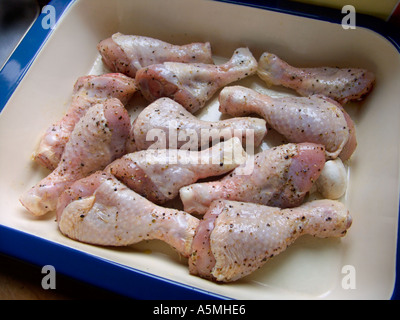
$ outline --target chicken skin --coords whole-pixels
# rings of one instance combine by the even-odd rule
[[[66,144],[76,124],[82,116],[86,113],[89,108],[110,98],[117,98],[125,105],[137,90],[135,85],[134,80],[122,74],[112,73],[114,74],[105,74],[98,76],[91,75],[80,77],[76,82],[74,86],[72,100],[70,105],[65,115],[57,122],[51,125],[44,134],[34,155],[35,161],[48,169],[53,170],[57,167],[63,153]]]
[[[240,86],[232,86],[223,88],[220,94],[219,99],[220,104],[219,109],[222,113],[234,116],[242,116],[254,113],[259,115],[265,119],[270,126],[285,137],[288,141],[293,143],[310,142],[325,145],[326,159],[334,159],[340,157],[344,161],[350,158],[357,146],[355,127],[353,121],[340,104],[329,98],[319,95],[315,95],[308,97],[286,97],[274,98],[251,89]]]
[[[233,138],[227,141],[219,143],[208,149],[201,151],[175,150],[171,149],[156,150],[152,149],[140,151],[128,154],[108,165],[105,171],[109,172],[131,189],[157,204],[162,204],[169,200],[174,199],[179,193],[181,187],[194,183],[200,179],[222,175],[234,169],[245,162],[246,155],[238,138]]]
[[[119,181],[109,173],[97,172],[89,176],[77,181],[64,191],[60,198],[57,208],[57,220],[60,231],[65,235],[75,240],[96,245],[115,246],[126,246],[146,240],[158,239],[167,243],[186,258],[191,254],[191,246],[195,230],[199,223],[198,219],[184,212],[158,206],[133,191]]]
[[[352,224],[352,219],[346,207],[340,202],[333,200],[317,200],[305,203],[299,207],[291,209],[283,209],[250,203],[222,200],[216,200],[212,204],[197,228],[192,247],[192,252],[189,262],[190,273],[208,279],[221,282],[232,282],[248,275],[261,267],[269,260],[283,251],[302,235],[309,234],[319,238],[334,237],[343,237]]]
[[[303,96],[309,96],[319,94],[326,96],[344,105],[348,101],[363,99],[372,89],[375,81],[375,75],[371,72],[365,69],[324,67],[316,68],[297,68],[290,65],[273,54],[266,52],[260,57],[257,72],[260,78],[270,85],[281,85],[285,87],[293,89]]]
[[[264,119],[246,117],[238,118],[234,118],[218,121],[204,121],[197,118],[189,112],[178,103],[168,98],[161,98],[152,103],[141,112],[132,125],[132,133],[137,150],[144,150],[150,148],[163,148],[178,149],[182,148],[193,150],[197,150],[204,146],[208,146],[210,142],[224,138],[236,137],[240,138],[243,144],[251,144],[256,147],[260,145],[267,132],[266,123]]]
[[[20,201],[29,212],[36,216],[40,216],[56,209],[57,201],[60,194],[70,185],[75,181],[88,175],[98,170],[102,170],[111,162],[125,154],[125,148],[130,129],[130,121],[129,114],[118,99],[113,98],[105,101],[90,108],[82,118],[77,123],[66,145],[60,162],[56,169],[46,177],[22,195]]]
[[[122,73],[130,77],[135,78],[137,70],[150,65],[162,63],[166,61],[188,63],[213,63],[210,43],[193,43],[180,46],[167,43],[160,40],[142,36],[130,35],[125,35],[120,33],[116,33],[110,37],[100,42],[97,48],[102,57],[103,62],[110,71]]]
[[[203,107],[206,103],[220,88],[238,80],[242,79],[255,73],[257,68],[257,62],[248,48],[240,48],[235,50],[234,54],[229,61],[223,64],[219,65],[199,63],[188,63],[166,62],[162,64],[157,64],[146,67],[139,70],[136,75],[136,83],[145,98],[151,102],[163,97],[168,97],[179,103],[190,112],[194,113]]]
[[[196,183],[180,189],[180,197],[184,206],[184,212],[204,214],[213,200],[222,199],[250,202],[279,207],[294,207],[300,205],[318,177],[325,164],[324,146],[308,143],[300,144],[287,144],[263,151],[253,156],[249,156],[246,162],[218,181]]]

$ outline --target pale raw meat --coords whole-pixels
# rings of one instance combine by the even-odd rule
[[[265,51],[260,58],[257,72],[260,78],[270,85],[281,85],[296,90],[301,96],[308,96],[316,94],[321,94],[337,101],[343,104],[352,100],[361,100],[371,91],[375,82],[375,75],[368,70],[355,68],[322,67],[314,68],[297,68],[290,65],[275,55]]]
[[[343,161],[349,159],[355,150],[357,145],[355,127],[353,121],[340,104],[329,98],[319,95],[315,95],[308,97],[284,97],[274,98],[251,89],[240,86],[230,86],[223,89],[220,94],[219,99],[220,103],[219,110],[224,113],[234,116],[242,116],[254,113],[259,115],[264,118],[271,127],[281,134],[290,142],[298,143],[305,142],[310,142],[324,145],[326,150],[326,155],[327,159],[334,159],[339,156]]]
[[[161,63],[168,61],[187,63],[193,62],[206,63],[213,63],[210,43],[194,43],[178,46],[156,39],[148,37],[133,35],[125,35],[120,33],[116,33],[111,37],[104,40],[99,43],[97,48],[102,57],[103,62],[111,71],[122,73],[134,78],[138,70],[149,65]]]
[[[240,80],[256,73],[257,62],[248,48],[240,48],[235,50],[234,54],[228,62],[220,65],[196,63],[188,63],[168,62],[153,65],[140,69],[136,75],[136,83],[145,98],[151,102],[163,97],[168,97],[179,103],[190,112],[194,113],[205,106],[206,102],[221,88],[235,81]]]
[[[86,113],[89,108],[110,98],[117,98],[125,105],[132,97],[137,90],[135,85],[134,80],[122,74],[114,73],[110,74],[105,74],[97,76],[92,75],[80,77],[75,83],[71,103],[65,115],[57,122],[51,125],[46,131],[40,141],[38,148],[34,154],[34,158],[38,163],[51,170],[56,168],[60,160],[65,147],[76,124],[82,116]]]
[[[79,241],[97,245],[114,246],[126,246],[146,240],[158,239],[167,243],[184,256],[188,257],[191,252],[191,246],[195,230],[199,223],[198,219],[184,212],[158,206],[131,190],[110,174],[103,172],[98,172],[77,181],[61,195],[57,211],[57,218],[59,229],[64,235]]]
[[[259,146],[267,133],[266,120],[253,117],[248,117],[234,118],[217,121],[208,121],[200,120],[189,112],[178,103],[168,98],[160,98],[145,108],[135,120],[132,126],[134,141],[137,150],[144,150],[150,148],[162,148],[178,149],[182,148],[193,150],[197,150],[204,146],[208,147],[209,143],[222,138],[226,140],[232,137],[237,137],[241,139],[243,144],[249,144],[255,147]]]
[[[261,267],[273,257],[281,253],[299,237],[306,234],[321,238],[332,237],[343,237],[352,224],[352,219],[346,207],[340,202],[333,200],[316,200],[292,209],[283,209],[250,203],[222,200],[215,200],[199,225],[193,241],[192,252],[189,262],[189,273],[220,282],[228,282],[235,281],[250,274]]]
[[[108,165],[105,171],[109,172],[130,188],[153,202],[158,204],[162,204],[169,200],[174,199],[179,193],[181,187],[194,183],[200,179],[226,174],[245,162],[246,155],[238,138],[233,138],[227,141],[219,143],[208,149],[201,151],[196,151],[165,149],[159,150],[149,149],[128,154]]]
[[[180,196],[186,212],[204,214],[213,200],[225,199],[250,202],[279,207],[294,207],[300,205],[318,177],[325,163],[324,146],[308,143],[301,144],[287,144],[263,151],[253,156],[249,156],[246,162],[218,181],[197,183],[181,188]]]
[[[56,169],[46,177],[22,195],[20,199],[21,202],[29,212],[36,216],[40,216],[56,209],[57,201],[60,194],[70,185],[75,181],[84,177],[98,170],[102,170],[110,163],[121,156],[126,153],[125,147],[130,129],[130,119],[127,111],[118,99],[110,99],[101,104],[98,104],[90,108],[82,118],[77,123],[66,145],[60,162]]]

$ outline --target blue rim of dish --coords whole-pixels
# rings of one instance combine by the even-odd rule
[[[113,262],[30,234],[4,226],[0,224],[0,253],[40,266],[52,264],[58,272],[76,279],[117,293],[135,299],[162,299],[179,300],[216,299],[230,299],[230,298],[177,282]],[[46,12],[40,14],[0,71],[0,112],[1,112],[52,33],[52,29],[44,29],[41,24]],[[341,23],[343,15],[339,10],[295,2],[279,0],[245,0],[241,1],[215,0],[222,2],[251,7],[335,23]],[[363,27],[371,30],[379,34],[391,42],[400,54],[400,32],[385,22],[377,18],[357,13],[357,27]],[[400,262],[400,228],[398,228],[396,264],[396,277],[391,299],[400,300]],[[56,24],[69,8],[76,0],[52,0],[49,4],[55,8],[57,13]]]

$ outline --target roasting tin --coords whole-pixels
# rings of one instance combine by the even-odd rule
[[[56,11],[55,26],[48,28],[49,12],[43,12],[0,72],[0,178],[0,252],[41,266],[52,265],[59,272],[132,298],[143,299],[380,299],[399,298],[399,288],[396,282],[398,246],[400,123],[400,72],[399,37],[382,22],[357,14],[356,29],[344,29],[341,25],[343,14],[335,11],[280,1],[269,4],[253,1],[239,3],[199,0],[183,1],[179,0],[163,1],[54,0],[50,3]],[[30,217],[19,203],[19,195],[49,173],[33,163],[31,156],[43,131],[63,114],[70,100],[73,84],[82,75],[101,72],[102,68],[96,48],[96,43],[116,32],[149,36],[177,44],[199,41],[210,41],[217,62],[227,60],[236,48],[248,45],[257,60],[263,51],[271,51],[296,66],[333,66],[366,68],[376,73],[377,85],[364,102],[346,105],[346,109],[356,122],[358,147],[347,167],[349,180],[347,192],[342,199],[352,214],[353,224],[345,238],[337,239],[321,239],[305,236],[253,274],[235,283],[217,284],[188,274],[187,261],[166,245],[158,241],[150,241],[124,248],[99,247],[72,241],[59,233],[53,214],[38,218]],[[278,88],[267,88],[254,77],[239,83],[276,95],[293,95],[291,91]],[[204,119],[219,119],[215,97],[206,108],[197,115]]]

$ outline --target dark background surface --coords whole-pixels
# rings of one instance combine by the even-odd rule
[[[44,5],[49,1],[23,0],[0,0],[0,66],[2,66],[20,40],[39,13],[40,7]]]

